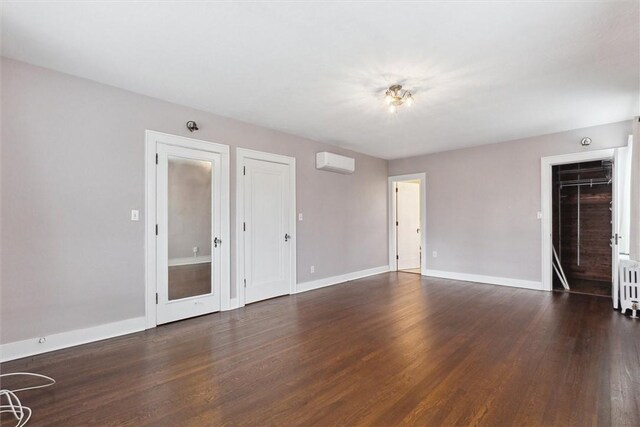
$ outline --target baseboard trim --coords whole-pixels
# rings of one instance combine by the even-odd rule
[[[199,256],[195,257],[190,257],[180,258],[168,259],[168,267],[175,266],[191,265],[198,264],[207,263],[211,262],[211,256]]]
[[[542,282],[500,277],[480,275],[474,274],[460,273],[427,269],[424,275],[430,277],[442,278],[456,280],[472,282],[495,285],[538,290],[543,290],[542,286]]]
[[[341,275],[300,283],[296,284],[296,293],[299,293],[330,286],[348,281],[354,280],[378,274],[384,273],[389,271],[389,265],[385,265],[369,269],[362,270]]]
[[[144,316],[87,328],[80,329],[43,336],[47,340],[43,343],[39,343],[40,337],[8,343],[0,345],[0,362],[4,362],[17,359],[97,341],[124,335],[145,330],[146,320]]]

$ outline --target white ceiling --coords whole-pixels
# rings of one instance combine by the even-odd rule
[[[125,3],[102,2],[40,3],[3,2],[2,55],[140,93],[385,158],[397,158],[530,136],[629,119],[640,111],[640,9],[638,0],[627,2],[404,2],[309,2],[219,3],[205,2]],[[397,115],[387,114],[382,100],[385,87],[398,82],[414,92],[415,102],[411,108],[402,107]]]

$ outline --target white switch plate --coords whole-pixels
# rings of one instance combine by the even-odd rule
[[[313,273],[315,273],[315,266],[311,266],[310,268],[310,272]]]
[[[538,211],[536,215],[537,220],[538,219],[542,219],[542,212],[540,211]]]
[[[131,210],[131,221],[139,221],[139,210]]]
[[[437,258],[437,251],[433,251],[432,254],[433,258]]]
[[[303,221],[303,214],[301,213],[299,213],[298,217],[298,221]]]

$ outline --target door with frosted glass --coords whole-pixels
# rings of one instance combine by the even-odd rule
[[[161,324],[220,310],[221,245],[229,243],[220,241],[221,219],[220,199],[221,191],[220,168],[220,154],[163,144],[158,144],[157,187],[157,285],[157,323]]]

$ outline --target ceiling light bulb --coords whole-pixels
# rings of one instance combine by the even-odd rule
[[[410,93],[409,95],[408,93],[407,97],[406,102],[405,100],[407,106],[411,106],[413,103],[413,98]]]
[[[393,99],[392,95],[387,92],[385,96],[385,101],[387,104],[391,104],[391,103]]]
[[[390,105],[388,109],[389,113],[393,113],[392,114],[397,112],[397,109],[395,105]]]

